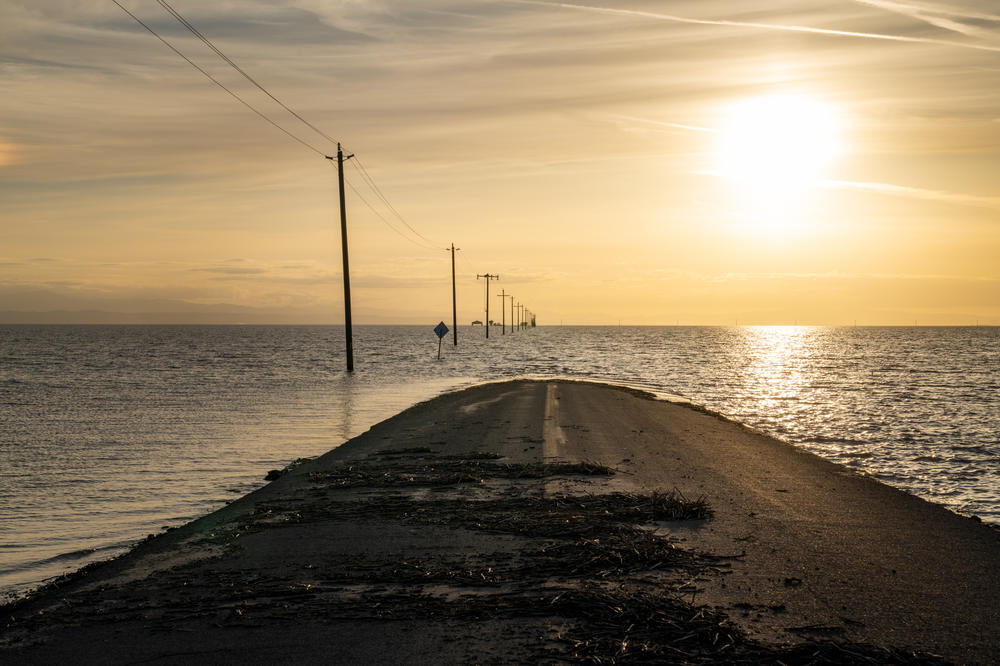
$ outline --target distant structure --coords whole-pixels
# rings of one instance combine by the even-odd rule
[[[479,320],[475,320],[470,324],[473,326],[483,326],[483,322]]]
[[[491,279],[496,280],[500,279],[499,275],[486,273],[488,274],[477,274],[477,280],[481,278],[485,278],[485,283],[486,287],[485,294],[485,313],[487,321],[491,323],[489,317],[489,283]],[[485,328],[487,340],[489,337],[489,324]]]

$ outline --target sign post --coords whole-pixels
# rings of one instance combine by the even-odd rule
[[[434,329],[434,331],[437,336],[439,340],[438,357],[439,361],[441,357],[441,346],[443,337],[449,332],[449,329],[442,320]]]

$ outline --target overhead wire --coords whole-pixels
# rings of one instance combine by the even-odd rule
[[[431,245],[422,243],[407,235],[395,226],[380,213],[371,204],[360,192],[349,179],[345,177],[345,182],[351,190],[365,205],[372,213],[388,227],[406,240],[424,249],[429,250],[436,251],[440,248]]]
[[[292,116],[332,144],[340,145],[338,141],[284,103],[228,56],[166,0],[157,0],[158,4],[221,59]],[[357,155],[353,156],[356,167],[364,182],[399,222],[420,240],[412,239],[391,223],[348,181],[352,190],[374,214],[395,232],[414,244],[424,248],[438,250],[438,245],[416,230],[399,212],[391,203]],[[289,131],[245,100],[189,58],[116,0],[111,0],[121,9],[178,55],[210,80],[260,117],[302,145],[319,155],[327,157],[323,151]]]
[[[332,144],[339,145],[338,141],[305,118],[283,102],[221,50],[205,35],[179,12],[166,0],[157,0],[158,4],[170,14],[217,55],[253,85],[290,114]],[[398,211],[389,200],[374,180],[360,159],[355,156],[355,165],[366,184],[375,195],[402,224],[414,234],[427,243],[434,243],[414,228]]]
[[[366,182],[369,186],[399,221],[407,227],[412,232],[427,242],[437,246],[436,243],[422,234],[409,224],[402,215],[398,212],[372,178],[361,160],[354,156],[355,166]]]
[[[162,7],[224,61],[244,77],[248,81],[280,106],[286,111],[319,135],[334,145],[339,142],[312,123],[307,120],[279,99],[223,52],[206,36],[177,11],[165,0],[157,0],[158,4]]]
[[[325,157],[325,153],[283,127],[253,106],[210,74],[180,51],[143,21],[116,0],[112,0],[117,6],[179,56],[219,87],[264,120],[300,144],[319,155]]]

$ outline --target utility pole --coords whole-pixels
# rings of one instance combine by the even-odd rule
[[[518,304],[518,324],[519,328],[522,324],[523,320],[523,315],[524,307],[526,307],[522,304]]]
[[[501,295],[497,296],[501,298],[502,325],[502,335],[505,335],[505,308],[506,300],[505,302],[506,294],[502,289]],[[513,321],[512,323],[512,331],[513,329]]]
[[[481,278],[485,278],[486,282],[486,320],[485,324],[486,328],[486,338],[489,338],[490,321],[489,316],[489,282],[491,279],[495,279],[499,280],[499,275],[486,274],[482,275],[477,274],[477,279]]]
[[[457,332],[458,328],[457,323],[457,312],[456,289],[455,266],[455,251],[461,248],[456,248],[452,242],[451,247],[452,280],[453,294],[453,338],[454,346],[457,346]]]
[[[336,158],[329,156],[324,156],[329,160],[337,159],[338,174],[343,264],[344,305],[345,317],[346,354],[346,366],[348,372],[353,372],[354,366],[350,287],[347,229],[343,167],[344,160],[353,158],[353,154],[344,157],[340,143],[339,142]]]

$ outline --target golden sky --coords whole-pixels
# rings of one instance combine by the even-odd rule
[[[483,319],[483,286],[476,273],[500,274],[496,284],[536,313],[540,324],[1000,324],[1000,9],[993,0],[635,0],[565,3],[524,0],[298,0],[289,2],[172,0],[172,5],[275,96],[355,153],[413,233],[380,200],[351,161],[346,172],[355,323],[451,323],[450,242],[458,246],[459,321]],[[340,323],[343,311],[336,173],[330,162],[270,126],[186,63],[109,1],[8,0],[0,5],[0,322],[33,318],[10,312],[111,311],[122,321]],[[320,151],[333,155],[335,147],[284,111],[201,44],[153,0],[121,0],[122,4],[249,103]],[[91,315],[63,314],[67,322]]]

